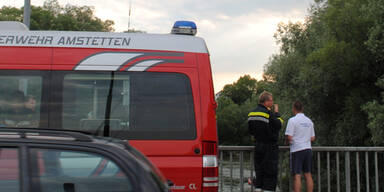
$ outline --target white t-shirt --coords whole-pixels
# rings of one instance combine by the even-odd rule
[[[315,136],[314,130],[314,126],[312,121],[302,113],[298,113],[293,117],[288,120],[287,129],[286,127],[285,135],[293,136],[292,137],[292,142],[290,146],[290,153],[303,150],[307,149],[311,149],[311,137]]]

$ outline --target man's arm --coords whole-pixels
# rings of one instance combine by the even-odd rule
[[[286,139],[286,144],[291,144],[293,141],[294,130],[294,126],[292,120],[293,119],[289,119],[287,125],[285,133]]]
[[[274,130],[278,132],[282,128],[283,120],[280,115],[279,112],[278,104],[274,104],[273,109],[273,111],[271,111],[271,116],[270,118],[271,124]]]
[[[315,135],[313,123],[311,120],[312,125],[311,128],[311,139],[310,137],[311,141],[311,142],[315,141]]]
[[[286,144],[291,144],[292,142],[292,140],[293,136],[289,135],[286,135]]]

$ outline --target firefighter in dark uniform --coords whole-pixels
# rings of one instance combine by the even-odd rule
[[[255,170],[256,176],[251,183],[254,185],[256,192],[264,191],[263,192],[275,191],[277,182],[278,166],[278,144],[277,144],[279,132],[282,126],[283,121],[280,117],[277,104],[273,104],[273,98],[271,93],[264,91],[259,97],[259,104],[256,109],[249,113],[248,118],[248,125],[250,134],[252,135],[255,141],[254,156],[254,160]]]

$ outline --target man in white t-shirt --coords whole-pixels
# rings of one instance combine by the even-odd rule
[[[307,117],[303,113],[303,104],[299,101],[295,101],[293,105],[292,111],[295,116],[289,119],[286,130],[285,134],[290,144],[291,162],[290,160],[291,168],[291,172],[294,176],[294,192],[301,192],[301,173],[305,173],[304,174],[306,181],[307,192],[313,192],[313,181],[311,173],[312,165],[312,157],[311,142],[315,140],[314,126],[312,121]]]

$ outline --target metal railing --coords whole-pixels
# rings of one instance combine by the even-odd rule
[[[348,192],[353,191],[379,192],[380,190],[384,190],[384,147],[313,147],[313,162],[312,173],[315,184],[314,191],[322,192],[322,190],[328,192],[335,191],[339,192],[344,191]],[[224,192],[241,191],[239,192],[253,191],[253,187],[247,183],[248,178],[254,178],[253,150],[254,146],[219,146],[219,191]],[[289,146],[279,146],[279,171],[277,191],[292,191],[292,179],[289,168]]]

